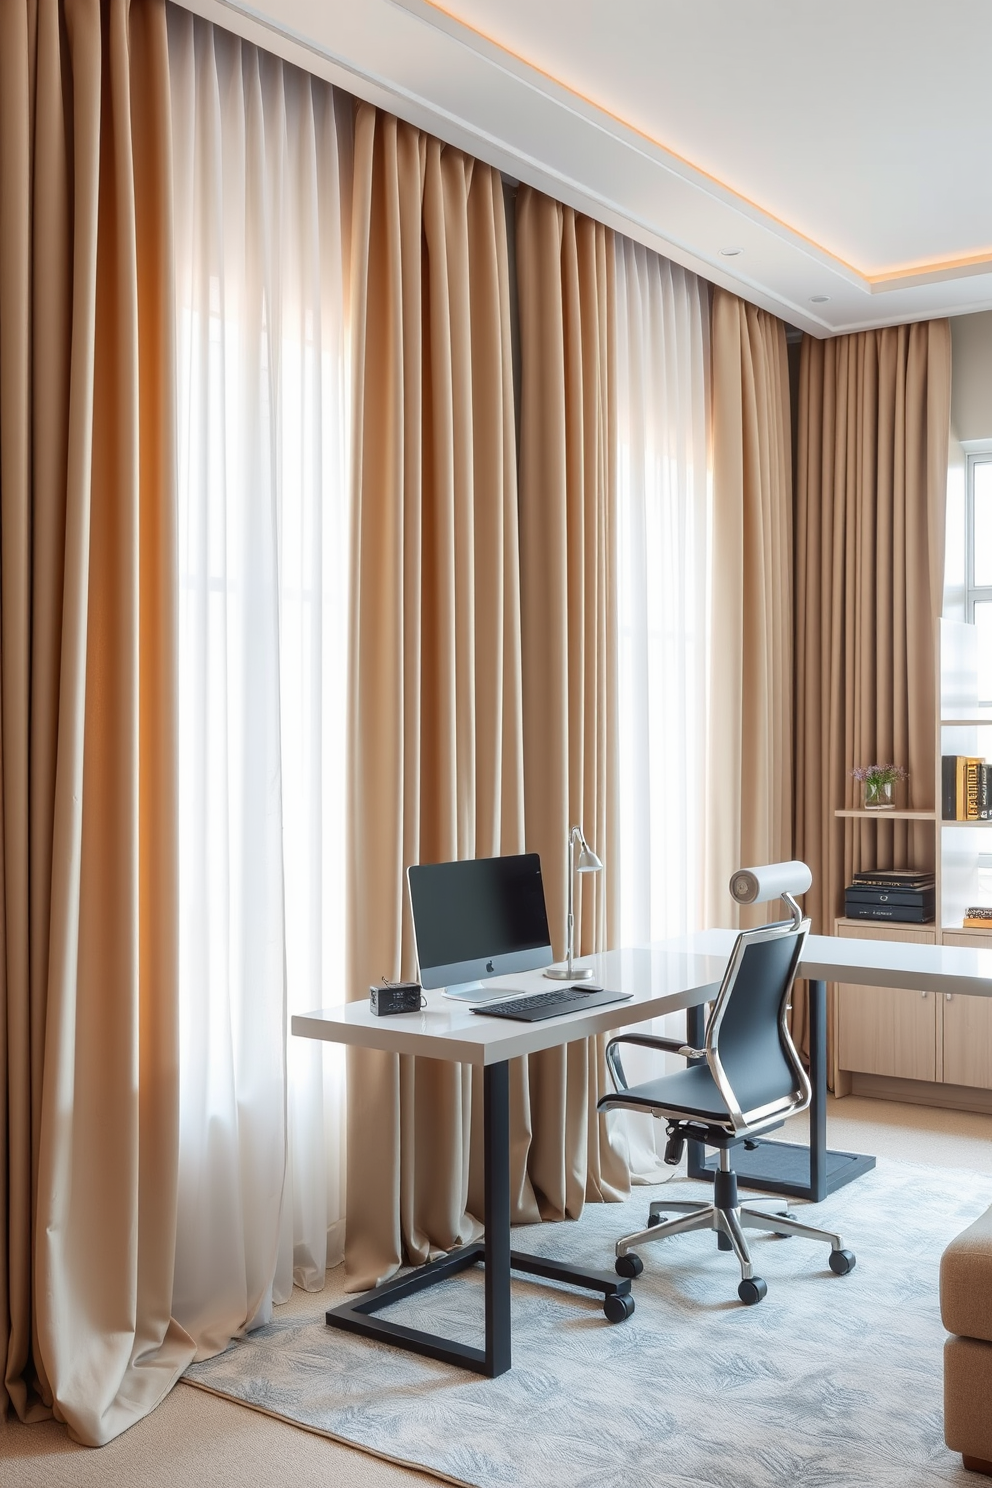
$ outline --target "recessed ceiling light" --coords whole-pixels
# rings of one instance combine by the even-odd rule
[[[721,248],[719,251],[722,256],[729,257],[733,257],[741,255],[744,250],[740,247],[732,246],[730,247]]]
[[[829,302],[829,296],[824,295],[814,295],[810,297],[810,303],[817,304],[823,304]]]

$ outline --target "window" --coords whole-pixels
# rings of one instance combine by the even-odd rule
[[[970,447],[966,457],[966,522],[965,619],[975,624],[978,630],[979,700],[982,705],[992,705],[992,442],[985,442],[983,448]]]

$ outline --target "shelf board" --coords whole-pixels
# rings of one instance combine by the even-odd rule
[[[839,809],[834,812],[836,817],[845,818],[856,818],[880,820],[918,820],[935,821],[937,818],[935,810],[884,809],[865,809]]]
[[[868,917],[857,917],[837,916],[834,921],[835,927],[876,928],[886,929],[907,930],[918,932],[936,932],[937,927],[934,920],[924,922],[906,921],[900,921],[889,919],[876,919]]]
[[[981,717],[970,717],[940,718],[940,727],[992,727],[992,714]]]
[[[992,827],[992,819],[980,820],[973,819],[961,820],[949,820],[941,820],[941,828],[979,828],[979,829]]]

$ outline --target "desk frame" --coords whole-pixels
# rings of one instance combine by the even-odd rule
[[[629,1296],[632,1283],[611,1273],[577,1268],[560,1262],[510,1250],[509,1062],[504,1061],[484,1067],[484,1170],[485,1240],[473,1243],[370,1290],[326,1313],[327,1324],[491,1377],[506,1373],[511,1366],[510,1288],[512,1270],[603,1294]],[[485,1343],[482,1349],[396,1323],[377,1315],[385,1307],[455,1276],[481,1262],[485,1269]]]
[[[326,1313],[328,1324],[494,1377],[510,1368],[510,1278],[512,1270],[620,1298],[630,1295],[630,1283],[605,1272],[583,1270],[510,1250],[508,1059],[686,1008],[689,1044],[698,1048],[702,1044],[703,1005],[716,994],[736,935],[731,930],[712,930],[647,947],[607,952],[582,960],[605,985],[622,985],[625,975],[647,982],[647,993],[630,1002],[542,1024],[504,1023],[497,1029],[453,1006],[420,1014],[419,1021],[374,1019],[360,1002],[293,1016],[292,1029],[296,1035],[472,1064],[484,1068],[485,1240],[388,1282]],[[753,1154],[744,1152],[738,1171],[742,1184],[816,1202],[875,1165],[872,1157],[826,1150],[826,982],[832,980],[992,998],[992,951],[809,936],[799,972],[809,980],[812,1101],[808,1166],[800,1181],[781,1175],[784,1158],[794,1167],[802,1147],[765,1140]],[[485,1346],[482,1350],[395,1323],[377,1315],[390,1304],[480,1263],[485,1267]],[[709,1178],[700,1149],[690,1155],[690,1177]],[[625,961],[630,955],[651,958],[647,968]]]

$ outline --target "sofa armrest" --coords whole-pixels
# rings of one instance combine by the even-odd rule
[[[942,1320],[948,1331],[959,1336],[992,1342],[992,1207],[951,1242],[943,1253],[940,1266],[940,1299]]]

